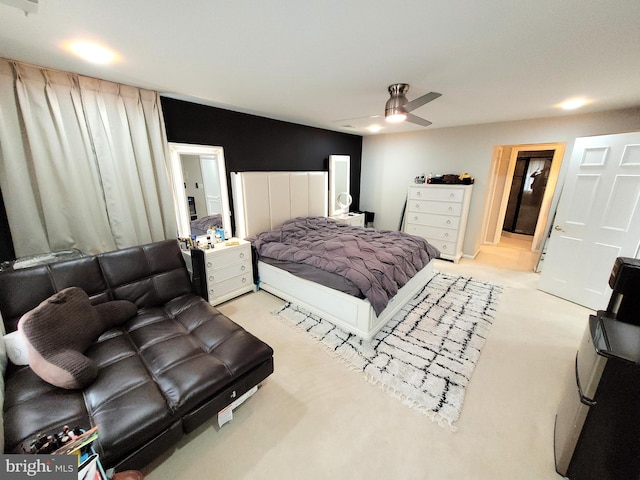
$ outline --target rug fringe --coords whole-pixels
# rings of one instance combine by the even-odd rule
[[[436,412],[425,407],[401,392],[366,373],[359,371],[359,372],[364,373],[365,380],[371,383],[387,393],[390,396],[399,400],[406,406],[428,417],[429,419],[443,428],[448,427],[453,432],[457,431],[458,427],[449,420]]]

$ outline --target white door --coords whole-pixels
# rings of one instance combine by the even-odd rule
[[[606,309],[611,292],[607,282],[616,257],[638,257],[640,240],[640,132],[635,133],[578,138],[575,143],[566,180],[551,233],[538,288],[544,291],[595,310]]]
[[[220,214],[222,213],[222,202],[220,186],[220,179],[218,162],[216,156],[204,155],[200,155],[201,170],[203,179],[205,199],[207,208],[207,215]]]

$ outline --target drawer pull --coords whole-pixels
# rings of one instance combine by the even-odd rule
[[[245,254],[244,256],[244,253],[240,253],[239,256],[240,258],[244,258]]]
[[[447,245],[442,245],[441,249],[444,250],[448,249],[447,248]]]
[[[415,208],[418,209],[420,208],[420,205],[418,204],[416,204]]]
[[[447,220],[446,224],[447,222],[447,224],[451,224],[451,220]]]
[[[242,283],[246,283],[247,279],[243,277],[242,279]]]
[[[448,211],[453,212],[453,208],[450,206],[449,208],[448,206]]]
[[[419,190],[417,193],[416,191],[416,196],[419,197],[421,196],[421,192]]]
[[[244,265],[241,266],[241,271],[245,271],[246,270],[246,266]]]
[[[418,221],[418,218],[420,217],[414,216],[414,221]]]
[[[454,198],[455,196],[455,194],[454,193],[450,193],[450,198]]]
[[[209,280],[213,282],[214,281],[214,277],[212,274],[210,277],[209,275]]]
[[[212,267],[212,262],[207,262],[207,266],[210,267]]]
[[[449,233],[445,233],[444,236],[446,238],[450,237],[449,236]]]

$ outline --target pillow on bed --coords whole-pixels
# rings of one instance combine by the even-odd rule
[[[80,288],[70,287],[55,294],[27,313],[18,321],[18,328],[25,336],[30,367],[39,377],[51,384],[66,389],[83,388],[93,382],[97,376],[98,369],[95,363],[83,354],[102,332],[131,318],[138,311],[134,303],[125,300],[111,301],[93,307],[87,294]]]

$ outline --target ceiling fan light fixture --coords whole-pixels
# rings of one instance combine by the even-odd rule
[[[407,116],[407,113],[403,106],[409,102],[405,96],[405,94],[410,86],[407,84],[400,83],[398,84],[389,85],[388,89],[390,96],[385,105],[385,118],[387,122],[398,123],[406,120]]]
[[[406,120],[407,116],[405,113],[397,112],[399,113],[394,113],[386,114],[385,119],[387,122],[394,123],[398,123],[402,122]]]
[[[409,89],[409,84],[403,83],[388,85],[388,91],[390,96],[385,105],[385,121],[391,123],[397,123],[406,122],[422,126],[428,126],[433,123],[410,112],[440,97],[442,94],[435,92],[430,92],[415,99],[409,102],[405,95]]]

